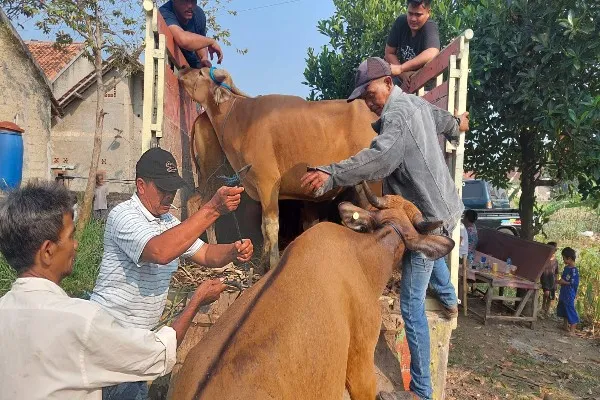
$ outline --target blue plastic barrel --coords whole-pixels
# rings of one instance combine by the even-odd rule
[[[21,185],[23,165],[23,155],[24,149],[22,136],[23,130],[15,124],[3,120],[0,124],[0,190],[7,191],[18,188]]]

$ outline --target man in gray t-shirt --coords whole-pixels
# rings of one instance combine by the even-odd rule
[[[430,20],[431,0],[407,0],[407,14],[400,15],[394,23],[388,36],[385,51],[385,58],[391,65],[393,76],[397,76],[403,81],[409,81],[411,75],[436,56],[440,50],[440,43],[438,27],[434,21]]]

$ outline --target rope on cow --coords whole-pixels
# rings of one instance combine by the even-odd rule
[[[214,75],[214,71],[218,68],[215,67],[211,67],[209,71],[210,78],[211,78],[214,83],[227,89],[231,92],[233,92],[232,88],[227,84],[225,82],[221,82],[217,81]]]

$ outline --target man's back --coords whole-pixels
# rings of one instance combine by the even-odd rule
[[[404,93],[397,87],[392,94],[382,116],[380,125],[384,128],[390,120],[400,121],[401,138],[404,142],[403,153],[399,155],[403,161],[399,168],[391,175],[384,180],[384,192],[400,194],[413,203],[420,209],[426,219],[436,219],[444,221],[447,229],[453,228],[463,211],[463,206],[447,167],[440,147],[437,133],[451,134],[450,125],[442,127],[443,121],[439,118],[448,114],[420,97]]]
[[[164,328],[156,333],[140,329],[123,328],[97,304],[85,300],[70,298],[57,284],[42,278],[19,278],[13,285],[10,291],[0,299],[0,324],[2,331],[0,338],[0,375],[3,379],[0,399],[64,399],[101,400],[101,387],[120,382],[138,380],[142,377],[155,378],[170,371],[174,364],[176,343],[175,332],[170,328]]]

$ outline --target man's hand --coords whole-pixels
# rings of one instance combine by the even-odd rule
[[[253,252],[253,244],[250,239],[243,239],[242,241],[238,241],[234,243],[234,248],[235,253],[233,257],[238,261],[243,263],[248,261],[252,258]]]
[[[465,132],[469,130],[469,112],[465,112],[459,116],[459,129],[461,132]]]
[[[391,72],[393,76],[398,76],[403,72],[402,70],[402,66],[398,64],[390,64]]]
[[[219,44],[215,41],[213,41],[211,45],[208,46],[208,50],[210,57],[212,61],[215,54],[218,56],[217,64],[221,64],[223,57],[222,49],[221,48]]]
[[[208,59],[201,59],[200,62],[200,68],[207,67],[207,68],[211,68],[212,66],[212,64],[210,60]]]
[[[211,279],[203,282],[198,286],[193,295],[194,299],[198,301],[201,306],[209,304],[219,299],[221,293],[225,290],[227,286],[223,283],[223,279]]]
[[[305,174],[301,179],[301,187],[310,189],[310,191],[315,192],[323,186],[326,182],[329,179],[330,175],[322,171],[315,170],[317,171],[310,171]]]
[[[241,194],[245,189],[242,187],[231,187],[223,186],[217,190],[217,192],[207,204],[207,206],[214,208],[220,215],[226,214],[234,210],[239,206],[241,199]]]

